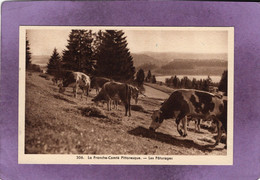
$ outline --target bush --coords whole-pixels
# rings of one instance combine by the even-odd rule
[[[154,74],[152,77],[152,83],[156,83],[156,79]]]
[[[97,107],[92,106],[90,107],[81,107],[77,109],[81,110],[83,116],[87,116],[90,117],[88,116],[96,117],[107,118],[107,116],[103,110]]]
[[[46,80],[50,80],[50,76],[46,74],[42,73],[40,74],[39,75],[39,76],[46,79]]]
[[[28,68],[27,70],[35,72],[43,72],[39,65],[34,64],[30,64],[29,63]]]

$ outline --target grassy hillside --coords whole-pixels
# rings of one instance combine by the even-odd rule
[[[166,120],[158,130],[157,133],[151,133],[148,129],[151,122],[151,114],[154,109],[158,109],[162,101],[160,97],[156,98],[157,94],[155,89],[152,93],[155,97],[139,97],[139,104],[146,111],[132,111],[132,117],[124,117],[124,109],[121,104],[118,110],[107,111],[106,106],[101,103],[97,106],[93,104],[91,100],[97,93],[91,90],[90,97],[74,98],[71,87],[67,89],[64,94],[58,93],[58,87],[49,80],[39,76],[39,73],[26,74],[26,105],[25,128],[25,153],[34,154],[143,154],[178,155],[182,154],[191,155],[226,155],[226,150],[223,143],[213,148],[215,133],[211,133],[206,129],[202,129],[200,133],[194,132],[194,124],[190,123],[188,135],[186,138],[180,137],[176,129],[176,125],[173,119]],[[158,93],[158,97],[163,92]],[[150,92],[145,92],[149,95]]]

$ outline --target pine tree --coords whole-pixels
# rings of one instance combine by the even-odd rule
[[[56,48],[54,48],[52,56],[51,56],[47,65],[47,73],[55,76],[59,76],[59,75],[61,72],[61,58]]]
[[[211,90],[210,89],[211,84],[212,86],[212,80],[209,75],[208,78],[204,80],[203,81],[202,86],[202,90],[207,91]]]
[[[175,75],[173,79],[173,85],[175,88],[179,87],[179,81],[180,81],[176,75]]]
[[[82,72],[89,74],[91,74],[94,70],[94,65],[93,56],[94,56],[92,44],[93,40],[93,35],[91,30],[72,30],[69,36],[68,44],[66,47],[67,49],[63,51],[63,59],[62,57],[63,64],[63,68],[67,70],[77,71]]]
[[[198,89],[198,86],[197,81],[194,77],[192,80],[192,88],[194,89]]]
[[[27,35],[26,37],[26,70],[31,64],[31,59],[30,44],[28,38],[27,40]]]
[[[93,38],[94,38],[92,47],[93,55],[94,59],[96,59],[100,49],[100,44],[101,46],[104,35],[104,32],[100,30],[96,33],[93,33]]]
[[[151,79],[152,84],[153,83],[156,83],[156,78],[154,74]]]
[[[226,69],[222,74],[221,79],[219,83],[218,89],[221,91],[225,92],[226,95],[227,91],[227,86],[228,76],[228,72]]]
[[[151,82],[151,79],[152,75],[150,70],[149,70],[146,78],[146,82]]]
[[[133,59],[127,47],[127,43],[126,38],[123,31],[122,30],[116,31],[118,30],[106,30],[106,32],[104,32],[104,36],[100,45],[99,48],[97,56],[97,70],[99,75],[111,78],[115,80],[124,81],[129,80],[133,80],[135,72],[135,68],[133,65]]]
[[[143,85],[144,80],[145,76],[143,69],[139,69],[139,71],[137,73],[136,77],[136,81],[138,85],[139,86]]]

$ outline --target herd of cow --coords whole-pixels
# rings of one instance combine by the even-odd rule
[[[153,132],[161,125],[164,119],[176,118],[177,130],[180,135],[184,137],[187,136],[187,122],[188,118],[192,118],[208,120],[211,119],[217,124],[218,133],[215,145],[219,144],[222,134],[222,130],[223,128],[227,134],[227,101],[222,97],[203,91],[191,89],[180,89],[174,91],[167,100],[165,100],[161,107],[152,113],[152,121],[149,129]],[[92,77],[80,72],[67,72],[63,78],[61,83],[59,83],[59,92],[63,93],[66,87],[73,87],[74,97],[77,97],[77,92],[79,88],[82,90],[81,98],[83,94],[89,95],[90,88],[96,89],[97,95],[91,100],[96,103],[102,101],[106,101],[109,112],[113,101],[117,105],[119,100],[125,105],[125,116],[131,116],[131,97],[137,103],[139,91],[137,87],[126,83],[117,82],[108,78],[100,77]],[[57,83],[56,79],[52,80]]]

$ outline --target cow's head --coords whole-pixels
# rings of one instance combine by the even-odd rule
[[[58,85],[59,89],[59,93],[64,93],[65,91],[65,86],[64,88],[62,83],[61,83],[59,84]]]
[[[152,119],[151,125],[150,125],[149,129],[153,131],[154,131],[158,128],[159,128],[161,124],[163,121],[163,119],[161,115],[162,114],[161,110],[158,110],[154,111],[154,112],[151,117]]]
[[[92,101],[96,103],[101,102],[107,100],[105,94],[103,90],[101,90],[98,95],[93,98]]]

